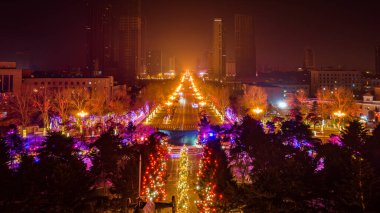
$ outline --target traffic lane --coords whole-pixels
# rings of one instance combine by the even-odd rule
[[[176,109],[171,124],[173,124],[179,127],[193,125],[193,124],[197,124],[199,121],[198,111],[197,109],[192,107],[192,103],[194,103],[191,96],[186,95],[185,97],[184,95],[185,103],[183,104],[179,103],[176,107]]]

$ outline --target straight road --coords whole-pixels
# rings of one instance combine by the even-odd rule
[[[213,125],[220,125],[221,122],[207,105],[203,108],[194,108],[192,104],[197,104],[198,102],[192,93],[192,89],[189,88],[191,84],[185,83],[182,91],[182,95],[174,102],[172,106],[166,106],[161,109],[152,120],[149,124],[157,128],[165,130],[184,130],[182,131],[191,130],[197,130],[200,119],[200,111],[204,110],[208,115],[210,120]]]
[[[177,106],[175,107],[175,111],[172,119],[171,120],[170,124],[175,126],[179,130],[195,130],[197,129],[197,125],[199,121],[199,113],[198,108],[194,108],[193,109],[192,104],[197,102],[196,101],[190,92],[188,92],[188,91],[183,93],[183,97],[180,97]]]

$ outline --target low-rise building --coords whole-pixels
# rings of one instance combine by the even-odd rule
[[[362,85],[362,74],[360,71],[352,70],[348,70],[328,68],[329,69],[313,70],[310,71],[311,77],[310,85],[311,95],[314,96],[318,90],[324,88],[328,90],[332,90],[338,87],[344,87],[349,88],[353,90],[359,90]]]
[[[113,93],[113,86],[114,84],[112,75],[105,77],[83,78],[35,78],[32,77],[28,78],[24,78],[22,82],[23,87],[27,89],[40,89],[45,88],[49,90],[55,90],[67,88],[76,89],[83,88],[88,90],[91,97],[103,96],[108,100],[110,99]]]
[[[374,100],[374,96],[371,94],[368,93],[363,95],[363,100],[357,102],[361,110],[360,112],[361,116],[365,117],[368,121],[373,121],[378,122],[378,118],[380,115],[380,101],[376,100]]]
[[[22,70],[16,68],[16,62],[0,62],[0,92],[2,95],[11,94],[18,94],[21,90],[22,74]]]

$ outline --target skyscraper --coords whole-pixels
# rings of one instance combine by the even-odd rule
[[[307,70],[314,69],[315,67],[314,54],[312,49],[308,48],[306,48],[304,54],[304,61],[303,68]]]
[[[162,72],[162,51],[160,50],[149,50],[151,51],[147,51],[146,62],[146,64],[147,74],[151,76],[155,76]]]
[[[380,75],[380,46],[377,46],[375,49],[375,73],[376,75]]]
[[[212,66],[211,71],[209,74],[210,78],[219,80],[223,79],[226,75],[225,68],[226,64],[225,66],[226,61],[225,60],[226,56],[224,39],[223,24],[222,19],[220,18],[215,18],[213,24],[213,39],[212,60]]]
[[[170,56],[169,58],[168,67],[168,71],[171,72],[175,73],[177,70],[177,62],[176,62],[177,60],[175,56]]]
[[[87,23],[85,28],[87,37],[86,48],[86,67],[87,73],[84,74],[87,76],[93,76],[102,74],[105,70],[108,65],[114,63],[114,56],[113,52],[114,44],[113,29],[115,21],[111,2],[108,0],[89,0],[86,2],[87,10]]]
[[[237,14],[235,17],[235,50],[236,72],[236,77],[241,80],[248,80],[253,79],[257,75],[256,70],[256,52],[255,43],[254,24],[252,16],[246,15]]]
[[[126,0],[122,6],[122,8],[119,26],[119,33],[120,37],[119,42],[119,66],[120,72],[117,78],[122,83],[129,82],[133,82],[136,78],[137,75],[142,73],[143,71],[143,21],[141,17],[141,0]]]

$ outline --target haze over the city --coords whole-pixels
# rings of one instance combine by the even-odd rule
[[[227,59],[234,56],[233,38],[234,40],[233,15],[237,13],[249,14],[254,16],[257,59],[257,66],[269,66],[285,70],[293,70],[302,65],[304,48],[311,48],[315,51],[316,65],[321,66],[344,66],[350,69],[357,69],[361,70],[374,69],[374,47],[380,43],[380,31],[378,25],[379,15],[376,1],[345,1],[341,0],[331,1],[317,0],[305,1],[301,0],[281,1],[239,0],[235,1],[219,0],[194,0],[190,1],[152,0],[145,0],[142,6],[142,14],[146,21],[147,34],[146,41],[147,48],[158,48],[173,52],[179,59],[182,65],[194,67],[197,59],[210,47],[212,35],[212,22],[214,17],[223,17],[225,24],[227,51]],[[52,1],[42,0],[36,1],[7,0],[1,1],[0,5],[3,9],[0,15],[0,57],[10,59],[18,52],[27,54],[35,68],[42,70],[51,69],[56,70],[72,67],[84,67],[86,55],[85,47],[86,39],[84,27],[86,25],[85,0],[60,0]]]
[[[342,0],[26,0],[0,0],[0,213],[68,212],[83,213],[127,212],[164,213],[339,212],[380,213],[380,8],[375,2]]]

